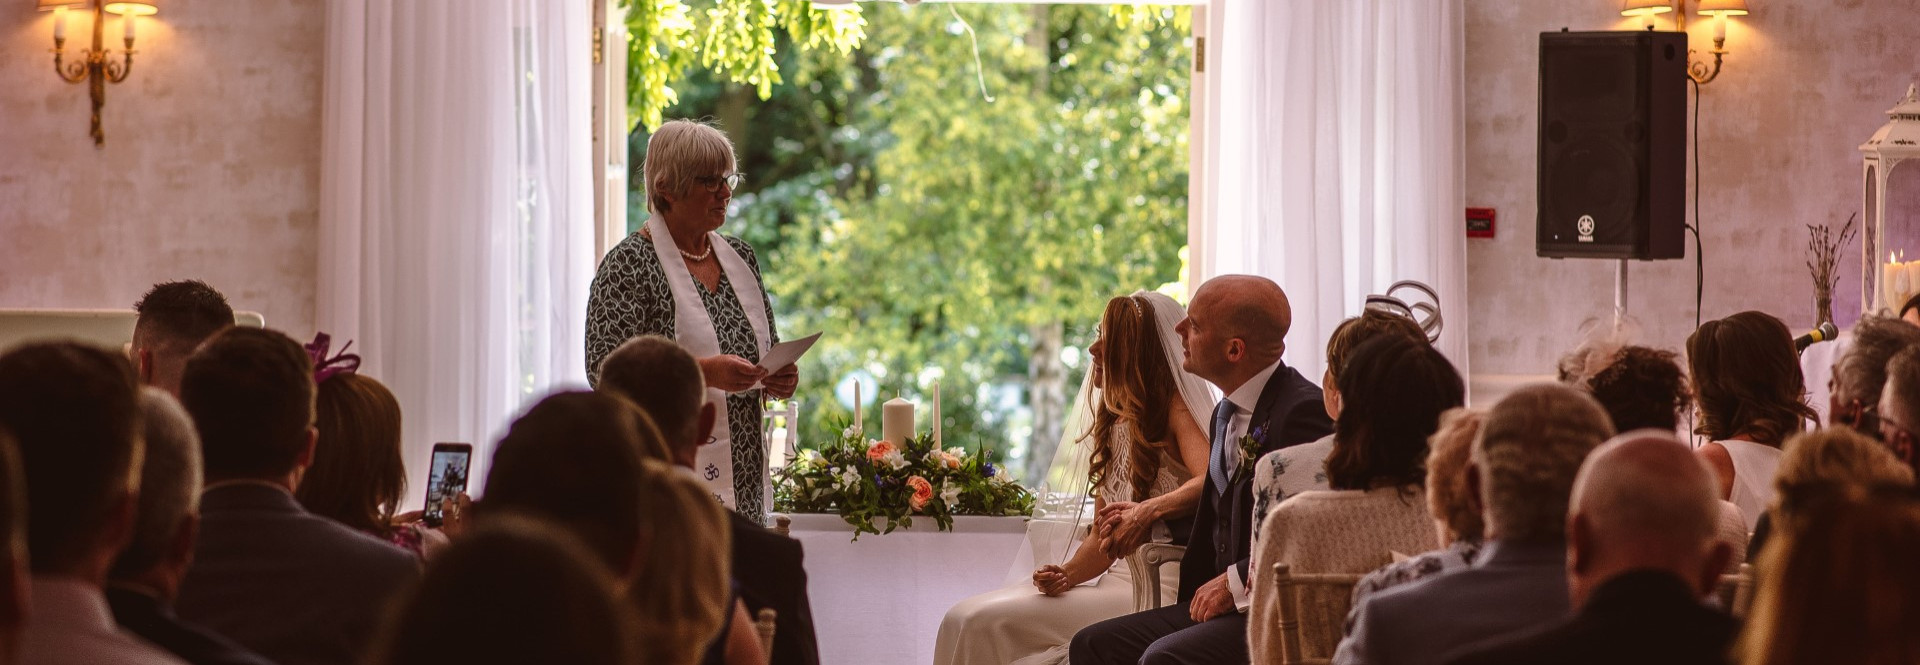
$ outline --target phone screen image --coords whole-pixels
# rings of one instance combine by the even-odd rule
[[[466,490],[471,448],[463,444],[440,444],[435,446],[431,459],[423,520],[430,526],[439,527],[443,520],[442,507],[445,500],[454,499]]]

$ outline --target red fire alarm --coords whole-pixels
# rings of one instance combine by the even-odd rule
[[[1492,208],[1466,208],[1466,233],[1468,238],[1493,238],[1495,234],[1495,227],[1496,211]]]

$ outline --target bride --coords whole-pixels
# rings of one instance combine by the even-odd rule
[[[993,665],[1065,662],[1068,643],[1079,628],[1135,611],[1131,575],[1123,558],[1148,541],[1184,543],[1203,483],[1210,445],[1200,419],[1212,413],[1214,400],[1205,382],[1181,369],[1185,354],[1173,326],[1186,316],[1184,308],[1164,294],[1143,291],[1109,300],[1102,317],[1097,340],[1089,348],[1092,361],[1046,483],[1067,485],[1066,490],[1046,488],[1028,531],[1035,561],[1057,561],[1035,568],[1031,580],[961,600],[945,614],[937,636],[934,665]],[[1164,598],[1172,598],[1178,574],[1170,569],[1162,574]]]

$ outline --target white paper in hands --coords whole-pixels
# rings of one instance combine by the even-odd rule
[[[814,345],[822,333],[818,332],[802,338],[780,342],[772,345],[762,357],[759,366],[769,373],[776,372],[796,362]]]

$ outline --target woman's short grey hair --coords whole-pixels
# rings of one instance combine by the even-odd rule
[[[685,119],[678,119],[665,122],[650,136],[642,167],[643,182],[651,211],[664,212],[670,207],[662,194],[669,194],[677,198],[686,195],[695,177],[723,175],[735,170],[736,158],[732,144],[725,134],[711,124]]]
[[[183,518],[197,513],[203,477],[200,441],[191,419],[177,400],[165,391],[150,386],[142,388],[139,398],[146,444],[133,536],[115,564],[115,575],[134,575],[144,572],[167,557]]]
[[[1900,319],[1874,315],[1863,316],[1851,331],[1852,342],[1837,364],[1834,373],[1834,393],[1840,397],[1842,402],[1857,401],[1863,406],[1870,407],[1877,405],[1887,378],[1886,364],[1897,353],[1906,348],[1920,345],[1920,328]]]
[[[1470,452],[1480,479],[1480,493],[1488,526],[1499,540],[1513,542],[1556,542],[1563,539],[1572,486],[1580,467],[1588,453],[1615,434],[1608,415],[1592,397],[1579,389],[1557,384],[1536,384],[1522,387],[1501,400],[1488,413]]]

